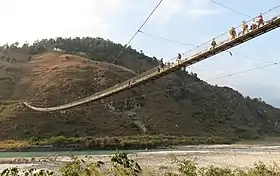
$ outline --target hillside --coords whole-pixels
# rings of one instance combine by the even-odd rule
[[[251,138],[261,135],[278,135],[280,132],[277,126],[280,118],[280,110],[273,107],[257,99],[244,98],[240,93],[229,88],[213,86],[197,78],[196,74],[180,71],[159,79],[155,81],[108,98],[82,106],[64,111],[56,112],[39,112],[33,111],[13,101],[27,99],[36,105],[45,106],[58,105],[84,97],[114,85],[134,75],[157,65],[157,58],[150,58],[130,48],[118,60],[116,65],[110,64],[114,56],[122,49],[121,45],[100,38],[66,39],[59,38],[39,41],[30,46],[24,45],[21,49],[14,46],[5,49],[1,46],[0,75],[0,126],[1,139],[57,136],[61,135],[78,137],[83,136],[117,136],[143,134],[164,134],[196,136],[210,135],[245,138]],[[52,52],[53,47],[58,47],[66,51],[66,53]],[[14,62],[7,62],[6,56],[13,58]]]

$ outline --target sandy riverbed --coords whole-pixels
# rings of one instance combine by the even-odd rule
[[[245,169],[249,167],[252,167],[255,162],[261,161],[267,164],[272,164],[275,162],[280,165],[280,146],[276,146],[236,145],[231,146],[210,146],[190,147],[192,146],[181,147],[179,151],[168,151],[146,152],[142,152],[135,154],[130,154],[129,157],[133,159],[139,163],[143,168],[151,170],[157,170],[160,168],[174,168],[175,164],[171,160],[171,155],[175,156],[179,159],[195,159],[197,164],[200,166],[212,165],[225,167]],[[66,156],[64,157],[58,157],[56,162],[35,162],[28,164],[24,164],[19,162],[19,164],[0,164],[0,171],[8,167],[14,167],[16,166],[22,169],[37,168],[47,169],[52,170],[56,170],[63,165],[67,161],[71,158]],[[99,161],[98,160],[106,162],[110,160],[110,156],[106,155],[94,155],[90,157],[95,161]],[[12,158],[7,159],[0,159],[3,160],[8,161],[15,160]],[[79,158],[85,158],[85,156],[79,156]]]

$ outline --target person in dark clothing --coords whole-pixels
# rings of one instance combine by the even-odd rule
[[[178,53],[178,59],[181,60],[181,55],[182,54]]]
[[[253,21],[250,27],[250,29],[251,31],[256,29],[257,27],[257,23],[256,25],[255,21]]]
[[[161,58],[161,60],[159,62],[160,68],[163,68],[164,67],[163,58]]]
[[[211,43],[211,48],[209,49],[214,49],[215,48],[217,44],[215,40],[215,39],[214,37]]]
[[[178,64],[179,64],[181,60],[181,54],[179,52],[178,55],[177,60]]]
[[[258,17],[258,28],[263,25],[264,25],[264,20],[263,19],[262,12]]]

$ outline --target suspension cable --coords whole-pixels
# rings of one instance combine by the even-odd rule
[[[186,43],[182,42],[173,40],[166,38],[154,35],[154,34],[149,33],[142,31],[138,31],[141,33],[145,35],[147,35],[151,37],[160,39],[168,42],[175,43],[180,44],[178,45],[183,45],[193,47],[194,47],[196,46],[188,43]]]
[[[212,40],[209,40],[197,46],[192,49],[191,49],[185,53],[183,54],[186,54],[197,48],[199,48],[199,47],[204,45],[210,42]],[[280,7],[280,4],[276,6],[263,13],[263,15],[279,7]],[[162,1],[163,0],[161,0],[154,10],[153,11],[149,17],[151,17],[153,13],[158,7]],[[226,34],[228,33],[226,32],[223,33],[216,37],[217,38]],[[144,26],[145,22],[149,21],[148,20],[148,17],[147,19],[140,28],[142,28]],[[253,20],[253,19],[249,20],[246,22],[249,22]],[[237,28],[241,26],[240,24],[239,26],[235,27]],[[139,30],[135,33],[138,34]],[[127,48],[127,47],[128,46],[124,47]],[[122,53],[124,51],[123,49]],[[91,84],[90,88],[92,86]],[[88,87],[87,91],[89,89]],[[78,99],[80,97],[79,95]],[[274,62],[273,64],[275,64]]]
[[[230,7],[218,2],[214,0],[209,0],[212,2],[216,4],[229,10],[235,13],[239,14],[243,16],[245,16],[249,18],[253,18],[251,16],[244,13],[238,11]]]
[[[129,97],[131,98],[126,98],[110,101],[111,102],[119,102],[128,100],[132,100],[137,98],[154,96],[155,95],[169,91],[174,90],[180,89],[184,87],[188,87],[197,85],[202,84],[203,84],[206,82],[223,79],[226,78],[234,76],[240,75],[258,70],[260,70],[273,66],[280,64],[280,61],[270,64],[268,64],[259,66],[248,69],[243,70],[236,72],[228,73],[224,75],[213,78],[208,79],[201,82],[197,82],[188,84],[187,83],[180,86],[178,86],[174,88],[169,88],[158,91],[152,92],[153,93],[142,94],[137,96]],[[80,109],[85,108],[80,106],[81,107],[75,107],[75,109]],[[109,102],[107,102],[101,102],[98,104],[105,104]],[[43,113],[38,111],[34,111],[36,112],[31,112],[34,113]],[[69,111],[69,109],[65,110],[63,111]]]
[[[113,63],[118,59],[123,52],[127,49],[129,45],[132,41],[137,35],[139,32],[147,22],[150,18],[160,5],[163,1],[164,0],[160,0],[159,2],[150,14],[139,28],[131,38],[128,42],[118,54],[112,62]]]

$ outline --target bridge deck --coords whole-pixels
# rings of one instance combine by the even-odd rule
[[[233,40],[227,40],[223,42],[218,44],[214,49],[208,50],[203,51],[186,58],[170,66],[165,66],[159,73],[156,68],[154,68],[134,77],[133,77],[128,80],[109,88],[97,93],[85,98],[62,105],[54,107],[45,107],[47,108],[37,107],[33,106],[27,102],[24,102],[25,105],[30,108],[37,111],[53,111],[62,110],[70,108],[93,101],[99,100],[103,98],[107,97],[132,88],[143,84],[152,80],[154,80],[171,73],[184,67],[186,67],[201,61],[222,52],[239,45],[264,34],[277,28],[280,26],[280,18],[279,16],[262,26],[245,34],[240,36]]]

